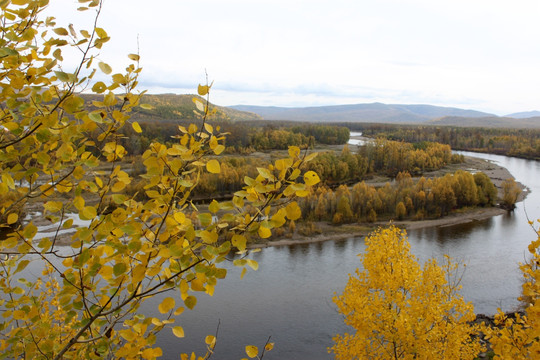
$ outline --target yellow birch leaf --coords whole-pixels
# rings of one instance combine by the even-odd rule
[[[209,86],[205,85],[200,85],[199,83],[198,88],[198,94],[201,96],[206,96],[204,95],[208,94],[209,88]]]
[[[132,124],[132,128],[133,128],[135,132],[140,133],[142,133],[142,130],[139,124],[137,123],[139,122],[133,122]]]
[[[215,336],[209,335],[205,337],[205,343],[208,345],[212,346],[216,343],[216,339]]]
[[[214,159],[210,160],[209,160],[206,165],[206,168],[208,172],[216,174],[220,173],[221,170],[220,165],[218,161]]]
[[[289,180],[295,180],[301,173],[301,171],[300,170],[296,168],[296,170],[295,168],[289,177]]]
[[[31,239],[36,235],[37,231],[37,227],[35,226],[31,223],[30,223],[24,228],[23,233],[23,235],[25,239]]]
[[[176,326],[172,328],[172,331],[175,336],[179,338],[183,338],[184,336],[184,331],[182,327],[180,326]]]
[[[139,264],[133,269],[132,274],[132,281],[133,283],[137,283],[143,280],[145,276],[146,268],[142,265]]]
[[[186,217],[184,213],[180,212],[175,212],[173,216],[176,221],[180,224],[183,224],[185,221]]]
[[[58,35],[62,36],[66,36],[68,35],[68,31],[64,28],[60,27],[62,28],[56,28],[52,30]]]
[[[98,65],[102,72],[106,74],[110,74],[112,72],[112,68],[107,64],[103,62],[99,62],[99,64]]]
[[[170,297],[165,297],[158,307],[158,310],[163,314],[167,313],[175,307],[175,302],[174,298]]]
[[[209,226],[212,222],[212,217],[210,213],[201,213],[203,214],[198,214],[198,218],[201,224],[201,226],[205,227]]]
[[[275,229],[284,225],[286,221],[285,217],[286,213],[287,212],[282,210],[284,209],[280,209],[279,211],[274,214],[271,218],[271,224],[272,224]]]
[[[22,310],[15,310],[13,313],[13,318],[16,320],[24,320],[26,317],[26,312]]]
[[[304,181],[306,185],[311,186],[312,186],[320,182],[320,178],[319,178],[318,174],[313,171],[309,171],[304,174]]]
[[[249,345],[245,347],[245,351],[249,358],[253,358],[257,356],[258,354],[258,349],[257,347],[252,345]]]
[[[305,197],[309,195],[309,191],[305,190],[297,190],[296,192],[296,196],[301,197]]]
[[[85,174],[85,173],[84,169],[80,166],[77,166],[74,170],[73,175],[75,178],[79,180],[82,179]]]
[[[193,296],[187,296],[184,302],[186,306],[187,307],[191,310],[195,307],[197,302],[197,298]]]
[[[234,246],[239,249],[238,250],[242,251],[246,249],[246,247],[247,239],[242,235],[234,234],[231,241],[233,246]]]
[[[141,104],[139,105],[142,109],[147,110],[151,110],[155,108],[152,105],[148,104]]]
[[[18,219],[18,214],[14,213],[12,213],[8,215],[7,220],[7,224],[11,225],[12,224],[16,223]]]
[[[198,99],[197,98],[193,98],[193,101],[196,106],[196,107],[199,111],[204,112],[205,108],[203,103]],[[190,133],[192,133],[191,130]]]
[[[52,242],[48,239],[50,238],[44,238],[40,240],[38,244],[38,247],[45,250],[48,250],[52,244]]]
[[[180,315],[184,312],[185,308],[183,307],[179,307],[179,308],[175,310],[174,315],[176,316]]]
[[[205,290],[203,281],[200,279],[196,278],[191,281],[191,289],[194,291],[203,291]]]
[[[258,233],[261,238],[267,238],[271,236],[271,234],[272,234],[270,229],[262,226],[260,226],[258,230]]]
[[[244,206],[244,202],[243,198],[242,198],[238,196],[234,196],[233,198],[233,202],[234,206],[239,207],[237,208],[242,208]]]
[[[131,341],[132,341],[135,339],[136,335],[131,329],[124,329],[126,330],[121,330],[118,332],[121,337],[130,342]]]
[[[14,273],[19,273],[19,272],[25,269],[30,262],[29,260],[20,260],[17,265],[17,267]]]
[[[300,218],[301,216],[301,210],[297,203],[295,202],[293,202],[289,204],[286,206],[287,219],[288,218],[291,220],[296,220]]]
[[[6,172],[2,174],[2,179],[3,183],[4,183],[11,189],[15,189],[15,183],[13,179],[9,173]]]
[[[289,156],[293,158],[297,157],[300,153],[300,148],[296,146],[289,146],[288,150]]]
[[[257,261],[250,259],[246,259],[246,261],[247,265],[251,267],[254,271],[257,271],[259,267],[259,265]]]
[[[107,89],[107,88],[106,84],[100,81],[100,82],[95,83],[92,88],[92,91],[96,93],[100,94],[106,91]]]
[[[117,276],[121,275],[125,273],[127,269],[127,266],[123,263],[118,263],[113,266],[113,273],[116,277]]]
[[[283,193],[283,195],[287,197],[292,196],[295,192],[295,191],[290,184],[289,186],[287,186]]]
[[[84,208],[85,204],[85,201],[83,197],[81,196],[76,196],[73,200],[73,205],[80,211]],[[98,179],[97,177],[96,179]]]
[[[218,145],[218,142],[216,137],[214,136],[213,135],[210,139],[209,144],[210,149],[214,150]]]
[[[304,162],[308,162],[312,160],[313,159],[318,156],[318,153],[312,153],[308,155],[304,158]]]
[[[43,206],[45,210],[52,212],[57,212],[61,210],[63,206],[62,202],[56,201],[49,201],[45,203],[44,204]]]
[[[206,243],[213,243],[217,242],[218,238],[218,234],[215,232],[210,232],[206,230],[205,230],[201,232],[200,236],[202,240]]]
[[[161,348],[147,348],[141,352],[143,353],[141,354],[142,358],[149,360],[153,360],[157,358],[162,356],[162,352]]]
[[[69,219],[65,221],[62,225],[62,226],[64,229],[68,229],[72,227],[74,221],[73,219]]]
[[[208,208],[211,213],[217,213],[217,212],[219,209],[219,203],[215,200],[213,200],[210,204]]]
[[[213,149],[214,153],[214,154],[219,155],[225,150],[225,146],[220,144],[218,145]]]
[[[90,220],[94,219],[97,215],[97,211],[95,207],[90,206],[86,206],[80,211],[79,216],[81,220]]]

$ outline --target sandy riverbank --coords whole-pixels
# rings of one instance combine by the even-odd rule
[[[321,230],[321,234],[309,236],[303,236],[295,234],[289,238],[272,239],[263,243],[251,244],[250,248],[263,248],[273,246],[288,246],[298,244],[305,244],[326,241],[336,241],[345,240],[352,237],[364,236],[370,233],[374,229],[380,226],[386,226],[389,222],[378,222],[370,224],[351,224],[338,226],[334,226],[325,222],[319,222],[314,224]],[[499,215],[506,213],[506,210],[498,207],[490,207],[488,208],[479,208],[463,210],[456,212],[442,218],[423,220],[415,220],[391,221],[395,225],[408,230],[433,227],[442,227],[484,220]],[[443,169],[437,171],[424,174],[425,177],[430,177],[441,176],[447,173],[452,173],[459,169],[475,172],[483,172],[488,175],[499,191],[499,197],[502,197],[502,186],[503,181],[513,177],[507,169],[491,162],[483,159],[472,157],[466,157],[465,162],[460,164],[453,164]],[[518,183],[522,189],[519,199],[520,202],[526,197],[528,190],[526,187]]]

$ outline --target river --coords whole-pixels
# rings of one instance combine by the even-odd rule
[[[261,265],[258,271],[249,271],[242,281],[239,277],[241,271],[232,267],[227,278],[218,284],[214,297],[201,294],[196,308],[181,315],[178,320],[185,330],[186,338],[176,339],[168,330],[161,333],[159,343],[164,349],[164,359],[178,359],[178,352],[194,351],[204,355],[204,336],[215,333],[219,323],[218,341],[214,358],[219,359],[238,359],[245,356],[244,346],[250,344],[262,346],[270,335],[274,348],[264,359],[332,359],[326,348],[332,345],[332,335],[348,331],[331,298],[334,293],[342,291],[350,274],[360,265],[357,255],[365,250],[364,238],[350,238],[342,241],[267,248],[251,256]],[[467,264],[462,280],[463,296],[474,304],[476,313],[493,314],[499,307],[507,311],[516,309],[521,287],[521,277],[518,265],[527,255],[527,246],[536,235],[528,224],[526,213],[532,220],[540,216],[540,162],[495,155],[461,152],[466,155],[487,159],[507,168],[517,180],[528,187],[531,191],[524,202],[518,203],[514,212],[484,220],[460,225],[411,230],[409,236],[412,252],[422,260],[432,257],[440,258],[446,253],[455,260]]]

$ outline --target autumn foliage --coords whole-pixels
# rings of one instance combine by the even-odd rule
[[[361,255],[363,270],[357,270],[355,276],[351,275],[342,295],[336,296],[334,300],[338,307],[339,312],[345,316],[345,323],[353,328],[353,332],[334,337],[335,345],[330,349],[339,360],[362,359],[474,359],[481,349],[478,340],[470,336],[478,331],[477,327],[469,324],[475,317],[472,304],[465,302],[458,293],[459,286],[456,282],[457,265],[452,263],[447,257],[442,267],[433,259],[426,262],[422,268],[410,251],[405,232],[393,226],[387,229],[380,229],[366,238],[367,248],[365,254]]]
[[[491,153],[533,159],[540,159],[540,130],[532,128],[508,127],[504,128],[492,127],[467,127],[412,125],[382,124],[359,124],[354,124],[353,129],[363,131],[364,135],[375,137],[380,136],[388,139],[416,143],[421,143],[425,141],[442,143],[450,145],[454,149]]]
[[[540,358],[540,232],[536,229],[537,239],[531,242],[528,248],[530,258],[525,262],[519,265],[525,279],[522,289],[522,295],[520,299],[525,305],[525,312],[524,316],[516,314],[515,319],[510,318],[500,310],[495,317],[495,323],[497,327],[482,329],[488,336],[493,348],[496,359],[536,359]]]
[[[246,244],[251,236],[268,238],[274,229],[300,217],[300,209],[293,198],[305,196],[320,179],[314,171],[302,172],[301,167],[315,157],[292,145],[284,155],[265,167],[259,166],[253,176],[244,178],[244,184],[229,202],[214,201],[202,210],[193,205],[192,194],[202,174],[221,174],[220,156],[225,150],[225,133],[208,122],[213,113],[208,104],[209,84],[200,85],[195,99],[197,125],[177,126],[174,140],[165,144],[155,141],[148,144],[138,162],[138,171],[131,176],[129,162],[124,161],[128,151],[121,144],[126,128],[141,134],[142,127],[130,118],[130,111],[139,106],[143,93],[135,93],[140,71],[138,54],[127,55],[130,62],[123,72],[115,72],[110,65],[96,58],[109,37],[104,29],[96,26],[88,30],[59,26],[53,17],[43,18],[42,13],[48,4],[46,0],[1,0],[0,73],[0,228],[2,235],[0,246],[0,357],[38,359],[155,359],[164,353],[156,344],[156,334],[165,329],[181,339],[185,334],[182,326],[174,324],[176,317],[197,305],[197,295],[204,293],[213,296],[216,284],[228,274],[220,265],[233,250],[243,255],[234,261],[235,265],[257,269],[258,264],[247,256]],[[158,294],[164,294],[154,317],[140,312],[141,304]],[[101,13],[101,0],[79,0],[79,11]],[[62,63],[64,57],[74,53],[81,55],[74,69]],[[40,213],[24,220],[20,210],[30,204]],[[45,222],[51,233],[39,237],[37,220]],[[206,339],[209,357],[215,347],[216,338],[210,334]],[[85,88],[95,94],[90,104],[78,92]],[[250,345],[245,351],[250,358],[260,357],[258,348]],[[136,178],[139,186],[135,193],[125,192]],[[31,262],[36,271],[24,273]],[[273,345],[267,344],[262,351],[269,351]],[[197,358],[184,353],[182,359]],[[83,223],[75,226],[74,219]]]
[[[304,219],[318,221],[331,221],[336,224],[351,222],[371,222],[377,219],[396,219],[400,220],[407,217],[419,220],[444,216],[454,210],[466,207],[487,206],[493,206],[497,199],[497,190],[487,175],[481,172],[473,174],[459,170],[452,174],[449,173],[441,177],[429,178],[422,177],[415,183],[409,173],[400,172],[393,183],[388,182],[378,187],[363,182],[357,183],[350,187],[343,185],[339,186],[335,191],[327,187],[320,186],[306,197],[299,201]]]

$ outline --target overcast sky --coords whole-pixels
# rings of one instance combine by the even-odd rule
[[[100,54],[100,59],[112,65],[114,70],[121,71],[127,63],[127,53],[137,53],[137,37],[143,71],[139,87],[153,93],[194,93],[198,83],[205,81],[205,69],[215,83],[210,101],[220,105],[244,104],[286,106],[312,106],[377,102],[450,106],[474,109],[502,115],[513,112],[540,109],[540,0],[496,0],[262,0],[106,0],[99,23],[113,39]],[[51,0],[50,12],[56,15],[60,24],[74,23],[75,28],[84,28],[84,19],[74,13],[78,4],[76,0]]]

